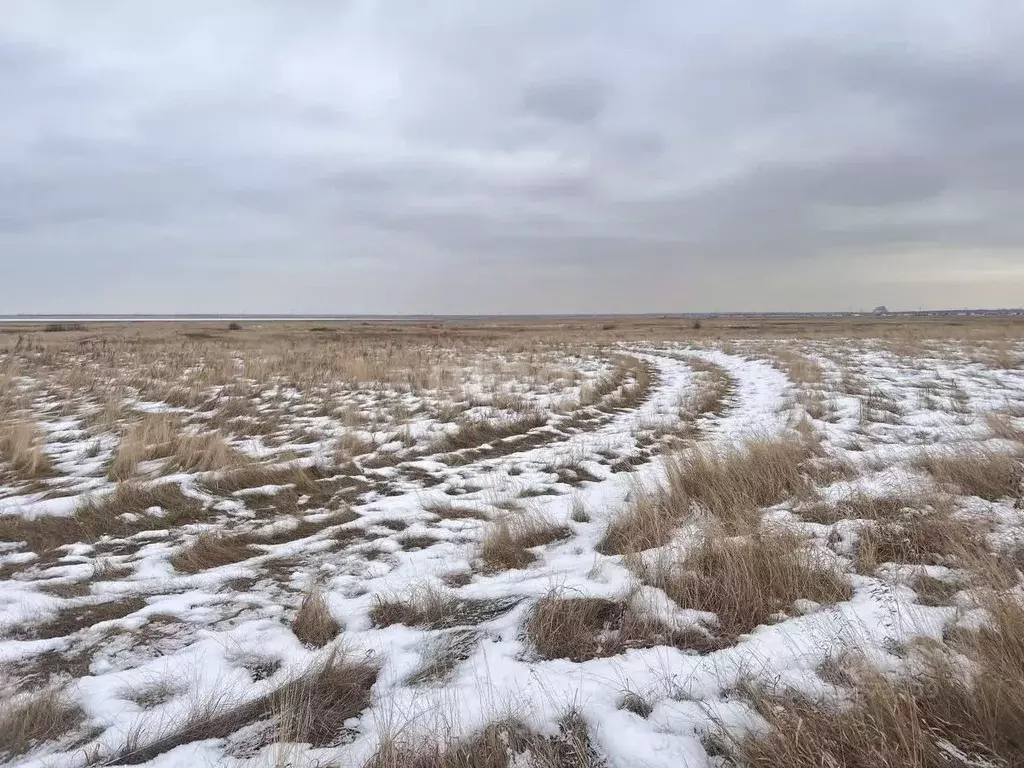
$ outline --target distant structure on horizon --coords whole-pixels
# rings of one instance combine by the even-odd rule
[[[888,316],[889,312],[886,306],[882,305],[878,305],[872,312],[873,316],[883,317]]]

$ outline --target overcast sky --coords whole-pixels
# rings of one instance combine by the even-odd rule
[[[557,1],[307,0],[0,1],[0,312],[111,312],[475,313],[688,311],[1021,306],[1024,302],[1024,3],[996,0]]]

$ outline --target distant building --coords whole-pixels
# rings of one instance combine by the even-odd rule
[[[873,310],[872,314],[875,316],[883,317],[888,315],[889,313],[888,309],[884,305],[880,305]]]

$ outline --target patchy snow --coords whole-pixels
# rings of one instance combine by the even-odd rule
[[[558,408],[611,369],[588,358],[566,359],[564,377],[495,389],[486,371],[468,380],[460,419],[503,423],[518,418],[497,397],[518,398],[545,415],[545,425],[459,453],[434,451],[435,440],[456,429],[437,416],[445,402],[438,391],[419,393],[367,389],[344,398],[361,416],[385,419],[381,402],[411,411],[406,424],[346,432],[335,417],[298,413],[293,423],[315,433],[310,442],[286,441],[270,447],[258,436],[232,445],[252,458],[277,458],[277,468],[322,466],[341,434],[350,434],[372,448],[351,458],[350,522],[325,517],[345,504],[335,497],[327,503],[290,484],[264,484],[219,497],[210,489],[225,473],[181,473],[162,478],[213,513],[211,520],[64,548],[37,566],[34,554],[4,552],[0,567],[31,566],[34,572],[0,581],[0,660],[23,660],[50,651],[88,653],[87,668],[69,688],[96,734],[86,746],[41,748],[21,765],[80,767],[84,754],[115,755],[130,739],[145,744],[168,732],[197,703],[227,696],[240,703],[264,697],[340,645],[354,658],[377,658],[382,665],[369,708],[352,723],[352,740],[326,749],[296,745],[291,764],[360,765],[370,758],[387,729],[469,734],[510,711],[541,732],[554,733],[559,716],[576,706],[592,729],[594,742],[614,767],[710,765],[701,740],[717,722],[742,726],[748,714],[726,694],[749,674],[811,692],[821,683],[814,670],[847,644],[885,651],[918,636],[939,639],[958,609],[918,605],[910,588],[888,589],[878,576],[849,575],[854,596],[835,606],[802,602],[789,618],[746,634],[734,646],[705,655],[662,646],[579,663],[535,658],[523,637],[523,625],[536,600],[555,589],[576,596],[635,600],[651,617],[676,628],[692,627],[715,617],[679,609],[662,591],[638,584],[621,557],[601,555],[596,548],[607,526],[639,486],[652,487],[666,478],[656,435],[681,427],[679,402],[695,384],[690,354],[723,369],[732,386],[723,411],[704,417],[700,437],[675,450],[736,445],[747,439],[788,435],[807,412],[797,385],[771,363],[739,351],[691,348],[681,344],[622,348],[648,367],[653,383],[636,406],[579,408],[575,424]],[[909,463],[926,445],[942,449],[987,440],[995,450],[1013,446],[994,439],[979,414],[1024,399],[1024,378],[1019,371],[992,372],[936,358],[924,368],[875,348],[842,350],[843,367],[853,367],[873,396],[834,392],[834,420],[811,419],[826,456],[855,463],[862,474],[821,486],[821,501],[842,501],[857,493],[876,495],[928,485],[931,481]],[[444,630],[374,626],[370,614],[378,598],[407,595],[427,584],[443,590],[446,575],[473,572],[473,579],[455,590],[459,597],[504,607],[475,627],[475,642],[447,679],[414,685],[408,682]],[[535,550],[537,560],[525,568],[488,573],[475,567],[486,527],[518,505],[569,529],[568,537]],[[266,536],[247,559],[189,575],[176,569],[170,558],[203,531],[254,532]],[[323,650],[304,648],[288,626],[304,590],[315,581],[323,586],[330,612],[345,627],[340,638]],[[24,639],[12,630],[69,610],[134,596],[144,599],[127,613],[52,639]],[[208,740],[169,750],[148,764],[173,768],[203,764],[268,765],[275,759],[268,746],[252,755],[232,753],[224,740]],[[842,564],[859,528],[850,520],[830,526],[802,522],[782,504],[767,515],[804,533]],[[52,499],[11,489],[0,501],[0,515],[69,516],[78,508],[86,489]],[[49,423],[48,437],[63,436],[61,471],[94,442],[72,418]],[[1000,522],[993,536],[1013,537],[1020,516],[1008,501],[963,503],[964,512],[995,513]],[[840,380],[840,365],[827,346],[804,350],[825,371],[824,387]],[[145,710],[130,694],[159,682],[173,690],[167,700]],[[626,690],[642,696],[653,708],[645,719],[621,707]],[[329,526],[292,540],[273,543],[299,520]],[[100,475],[115,446],[100,442],[92,449],[100,459],[79,477]],[[284,386],[263,397],[300,408],[304,393]],[[189,410],[140,399],[131,408],[146,413],[183,413]],[[93,578],[85,595],[63,597],[53,586]],[[293,504],[287,519],[262,517],[260,504]],[[934,408],[926,408],[915,393],[935,380]],[[109,492],[113,482],[92,476],[89,492]],[[260,680],[251,671],[254,659],[275,669]],[[444,505],[477,514],[445,519]],[[139,509],[129,522],[170,512]],[[675,543],[683,547],[692,533],[683,528]],[[584,523],[573,518],[578,507],[590,517]],[[102,568],[123,570],[107,579]],[[824,545],[832,533],[835,553]]]

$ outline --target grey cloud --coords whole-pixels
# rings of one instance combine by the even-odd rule
[[[529,86],[525,91],[522,102],[527,111],[547,119],[582,124],[593,122],[603,111],[608,96],[605,85],[601,81],[587,78],[577,78],[544,82]]]
[[[969,275],[980,254],[1014,274],[1024,237],[1024,15],[996,2],[949,6],[943,18],[932,3],[841,2],[826,9],[792,0],[771,6],[645,2],[488,5],[448,0],[430,8],[411,2],[384,10],[375,4],[155,3],[146,7],[107,0],[117,13],[99,14],[60,0],[11,2],[0,22],[0,101],[9,107],[0,128],[0,253],[14,277],[0,286],[0,311],[58,311],[75,295],[87,297],[81,311],[210,311],[216,298],[231,296],[223,311],[512,312],[826,308],[851,299],[835,286],[854,286],[868,306],[882,290],[889,305],[946,302],[945,275]],[[999,304],[1022,282],[993,285],[988,268],[963,286],[968,303]],[[933,275],[919,266],[940,251]]]

